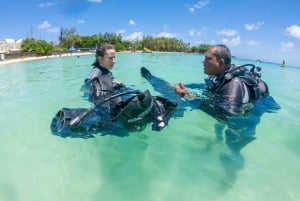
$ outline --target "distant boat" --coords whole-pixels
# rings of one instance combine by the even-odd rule
[[[153,52],[149,49],[145,47],[143,49],[143,53],[151,53]]]
[[[283,60],[281,66],[282,68],[286,67],[285,60]]]

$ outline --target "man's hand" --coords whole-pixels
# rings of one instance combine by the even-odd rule
[[[180,94],[178,95],[183,96],[189,93],[188,89],[182,84],[184,83],[179,83],[174,89],[175,93]]]

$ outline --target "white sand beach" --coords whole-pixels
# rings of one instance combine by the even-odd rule
[[[45,59],[58,57],[75,56],[88,55],[93,54],[95,53],[89,52],[77,52],[75,53],[66,53],[54,55],[48,56],[41,56],[29,57],[25,57],[16,59],[12,59],[0,60],[0,67],[3,66],[5,66],[7,64],[21,62],[35,60]]]

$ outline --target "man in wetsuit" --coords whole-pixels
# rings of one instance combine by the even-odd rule
[[[207,85],[207,92],[209,96],[209,101],[206,101],[201,104],[201,109],[218,119],[222,119],[230,115],[240,114],[247,111],[242,109],[249,109],[249,104],[253,103],[257,98],[264,97],[269,95],[268,88],[264,81],[260,80],[259,86],[259,94],[253,94],[251,87],[248,86],[244,80],[239,78],[243,71],[238,72],[239,76],[234,76],[231,70],[235,70],[235,66],[231,64],[231,54],[229,49],[224,45],[214,45],[209,48],[205,55],[205,58],[203,62],[204,68],[204,73],[208,75],[208,77],[205,81]],[[179,83],[175,88],[175,92],[183,96],[189,94],[189,90],[185,87],[183,83]]]
[[[207,87],[205,95],[200,105],[200,109],[220,121],[215,125],[215,130],[218,141],[223,139],[223,131],[225,135],[225,142],[231,153],[227,154],[220,154],[220,160],[222,165],[225,170],[226,176],[223,181],[225,185],[232,185],[236,178],[236,173],[244,166],[244,159],[240,152],[248,143],[255,139],[256,126],[259,124],[261,115],[265,112],[273,112],[281,108],[269,94],[268,86],[264,81],[260,79],[260,68],[254,66],[250,71],[243,67],[237,67],[231,64],[231,54],[229,49],[223,44],[211,46],[207,51],[203,62],[204,68],[204,73],[209,76],[205,80]],[[180,82],[175,88],[175,92],[182,97],[190,97],[189,87]]]

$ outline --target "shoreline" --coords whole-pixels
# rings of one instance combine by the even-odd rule
[[[8,64],[17,63],[21,62],[37,60],[54,58],[63,57],[77,56],[88,55],[92,55],[95,53],[91,52],[81,52],[67,53],[66,51],[66,53],[50,55],[48,56],[39,56],[27,57],[23,57],[15,59],[10,59],[0,60],[0,67],[3,67]],[[264,61],[260,61],[260,63],[270,63],[280,65],[279,63],[270,62]],[[155,51],[151,53],[174,53],[172,52],[161,52]],[[257,60],[249,59],[238,58],[238,59],[245,60],[252,60],[257,62]],[[130,51],[122,51],[124,52],[119,52],[122,53],[133,53]],[[134,53],[142,53],[142,51],[137,51]],[[292,67],[296,67],[297,69],[297,66],[289,66]],[[197,52],[196,54],[198,54]]]
[[[45,56],[38,56],[26,57],[22,57],[14,59],[10,59],[0,60],[0,67],[2,67],[6,65],[6,64],[17,63],[21,62],[30,61],[46,59],[62,57],[79,56],[89,55],[93,55],[96,53],[92,52],[76,52],[72,53],[67,53],[57,54]],[[131,51],[124,51],[120,53],[128,53]],[[140,52],[142,52],[141,50]]]
[[[14,59],[0,60],[0,67],[2,67],[6,65],[6,64],[17,63],[27,61],[39,60],[44,59],[54,58],[63,57],[74,56],[91,55],[95,53],[89,52],[76,52],[74,53],[65,53],[53,55],[47,56],[41,56],[27,57]]]

